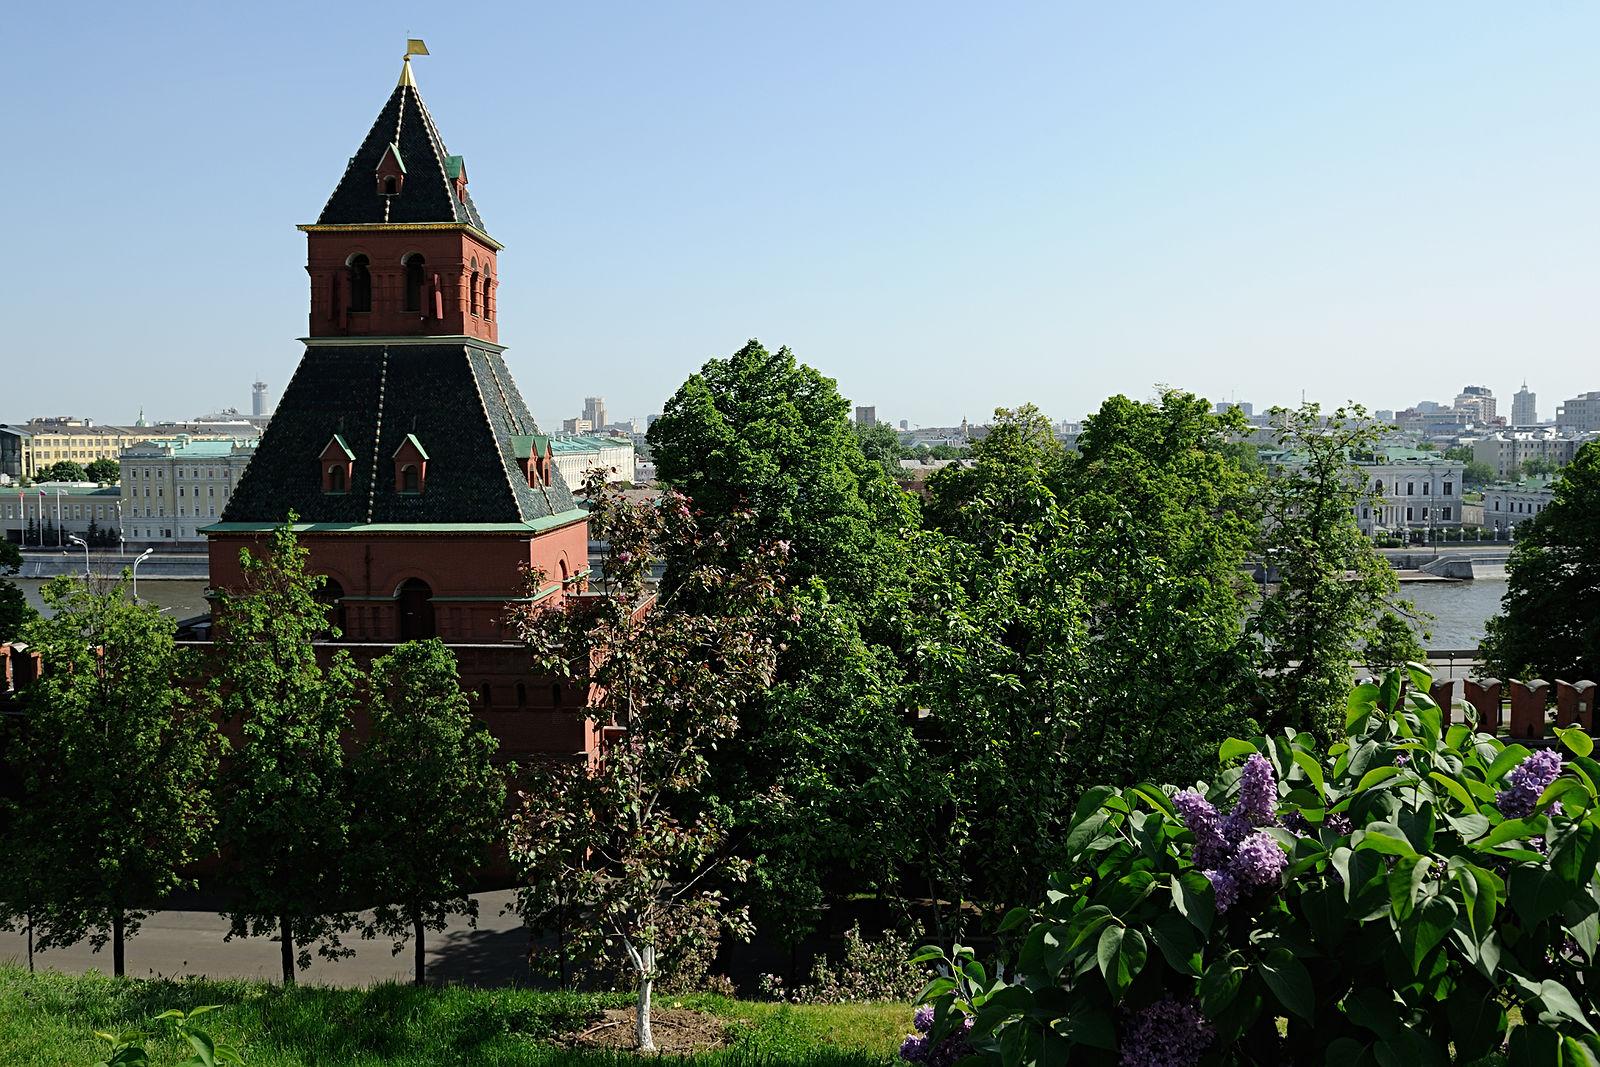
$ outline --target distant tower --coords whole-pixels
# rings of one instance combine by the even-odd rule
[[[604,397],[586,397],[583,418],[590,422],[592,430],[598,432],[603,431],[607,424]]]
[[[267,383],[257,380],[252,387],[252,416],[261,417],[267,414],[266,401]]]
[[[855,406],[855,422],[859,428],[874,428],[877,423],[875,411],[875,406]]]
[[[1525,381],[1522,387],[1513,397],[1511,422],[1513,426],[1532,426],[1537,425],[1536,394],[1529,391]]]

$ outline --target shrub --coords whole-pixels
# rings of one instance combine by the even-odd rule
[[[763,994],[793,1003],[834,1004],[914,1000],[932,973],[927,968],[912,962],[913,941],[886,929],[879,942],[869,943],[862,936],[857,922],[844,936],[845,952],[842,965],[835,970],[823,954],[815,957],[809,983],[785,990],[779,977],[768,974],[760,975],[759,986]]]
[[[1319,755],[1304,735],[1224,743],[1222,760],[1248,759],[1189,792],[1149,785],[1088,791],[1067,832],[1071,868],[1053,875],[1047,901],[1036,910],[1013,909],[1002,929],[1023,932],[1015,984],[992,982],[970,949],[925,949],[915,958],[947,968],[923,993],[935,1005],[934,1044],[972,1018],[971,1042],[987,1062],[1101,1064],[1439,1064],[1472,1061],[1507,1046],[1512,1063],[1598,1063],[1596,996],[1588,983],[1600,933],[1600,832],[1593,741],[1579,730],[1557,730],[1568,759],[1443,724],[1424,667],[1412,664],[1349,697],[1346,740]]]

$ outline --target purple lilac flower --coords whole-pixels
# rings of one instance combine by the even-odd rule
[[[957,1061],[971,1054],[973,1050],[969,1037],[973,1024],[973,1019],[969,1017],[963,1019],[961,1025],[947,1036],[940,1044],[929,1051],[925,1060],[927,1067],[951,1067]]]
[[[1170,994],[1165,998],[1146,1007],[1126,1018],[1119,1043],[1121,1054],[1119,1062],[1123,1067],[1194,1067],[1215,1036],[1214,1028],[1203,1016],[1196,1001],[1192,999],[1177,1000]]]
[[[1211,883],[1214,891],[1216,912],[1225,913],[1237,901],[1239,894],[1239,886],[1233,874],[1225,869],[1206,869],[1203,873]]]
[[[1240,794],[1233,810],[1234,816],[1242,816],[1253,827],[1278,825],[1275,810],[1278,798],[1274,772],[1269,762],[1257,752],[1248,758],[1243,769]]]
[[[1561,754],[1553,749],[1542,749],[1531,754],[1515,767],[1507,777],[1511,787],[1496,794],[1496,805],[1505,818],[1524,818],[1533,813],[1539,797],[1560,773],[1562,766]]]
[[[913,1034],[907,1036],[899,1048],[899,1055],[903,1060],[914,1063],[921,1063],[927,1054],[929,1038],[922,1035]]]
[[[924,1005],[915,1009],[913,1020],[915,1030],[920,1033],[926,1034],[931,1031],[935,1016],[935,1008],[931,1005]]]
[[[1202,869],[1219,867],[1226,858],[1227,849],[1221,829],[1221,818],[1214,807],[1197,790],[1180,791],[1173,799],[1183,823],[1194,834],[1196,845],[1193,860],[1194,864]]]
[[[1353,825],[1347,814],[1343,812],[1325,814],[1323,822],[1324,828],[1340,835],[1347,835],[1352,831]]]
[[[1249,819],[1236,810],[1223,819],[1221,827],[1221,833],[1227,849],[1231,852],[1253,831],[1254,827]]]
[[[1238,882],[1255,887],[1277,886],[1288,863],[1288,857],[1271,835],[1263,832],[1253,833],[1243,841],[1229,865],[1229,871]]]

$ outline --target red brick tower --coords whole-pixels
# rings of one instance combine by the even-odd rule
[[[460,647],[464,684],[487,696],[489,707],[540,708],[560,699],[530,689],[526,667],[484,647],[503,641],[507,602],[524,597],[520,567],[532,564],[548,576],[533,598],[554,605],[583,581],[587,566],[587,521],[552,462],[550,449],[511,378],[497,339],[497,242],[489,235],[468,191],[464,160],[449,154],[415,84],[408,57],[402,76],[315,223],[306,226],[311,298],[306,352],[220,522],[208,529],[212,586],[234,589],[240,582],[239,550],[293,513],[314,569],[326,575],[346,641],[374,646],[430,635]]]

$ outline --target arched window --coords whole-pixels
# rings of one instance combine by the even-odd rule
[[[482,317],[487,320],[493,317],[491,300],[492,282],[492,276],[485,270],[482,280]]]
[[[328,468],[328,491],[341,493],[346,492],[346,477],[344,465],[335,463]]]
[[[559,567],[561,579],[561,583],[564,587],[569,579],[569,570],[566,559],[559,560]]]
[[[422,295],[423,294],[425,258],[420,254],[414,253],[405,258],[404,262],[406,274],[404,310],[408,312],[422,312]]]
[[[562,700],[563,696],[562,687],[558,682],[551,685],[551,701],[552,707],[559,708],[562,704]]]
[[[415,493],[420,491],[419,473],[417,467],[413,464],[406,464],[401,470],[401,492]]]
[[[350,301],[349,310],[353,312],[371,312],[372,290],[370,267],[370,261],[365,254],[356,254],[349,262]]]
[[[523,682],[518,682],[515,687],[517,706],[519,711],[526,709],[527,695],[526,686]]]
[[[345,594],[341,584],[336,579],[328,578],[315,595],[316,601],[327,611],[329,624],[338,630],[341,636],[347,630],[346,609],[342,601]],[[336,639],[331,630],[324,630],[317,635],[326,639]]]
[[[383,183],[384,185],[384,193],[387,195],[395,195],[397,192],[397,180],[394,176],[384,177]]]
[[[401,584],[397,592],[397,604],[399,611],[400,637],[401,641],[420,640],[436,636],[433,606],[431,602],[431,588],[422,579],[410,578]]]
[[[470,275],[470,303],[472,315],[481,315],[481,302],[480,275],[475,269]]]
[[[489,683],[485,682],[480,684],[479,689],[479,694],[482,706],[482,710],[489,710],[492,704],[491,687]]]

